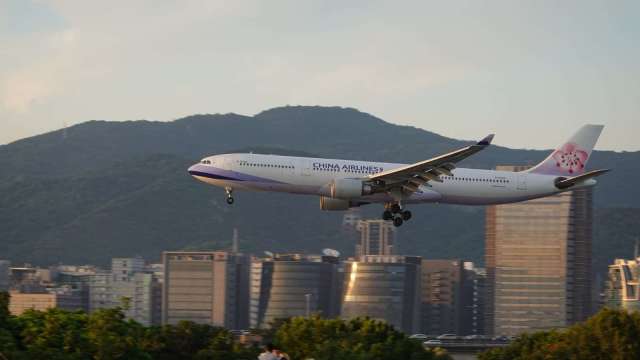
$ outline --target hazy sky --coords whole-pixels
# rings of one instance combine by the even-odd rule
[[[169,120],[196,113],[237,113],[249,115],[280,105],[333,105],[353,107],[394,123],[411,125],[459,139],[475,139],[496,131],[496,144],[521,148],[554,148],[583,123],[601,123],[607,126],[597,148],[640,151],[640,1],[334,1],[50,1],[0,0],[0,144],[91,119],[122,120],[138,119]]]

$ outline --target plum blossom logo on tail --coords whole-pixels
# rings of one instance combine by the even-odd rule
[[[556,166],[571,173],[582,171],[589,156],[587,152],[581,149],[574,143],[566,143],[563,147],[559,149],[554,152],[553,157],[556,162]]]

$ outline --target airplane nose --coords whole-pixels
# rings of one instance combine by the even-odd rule
[[[193,175],[196,170],[196,166],[195,164],[191,166],[188,169],[188,173],[192,175]]]

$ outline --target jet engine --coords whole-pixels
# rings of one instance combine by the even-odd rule
[[[332,181],[330,188],[330,193],[332,198],[336,198],[347,199],[360,197],[366,195],[372,194],[372,186],[366,183],[361,180],[355,179],[336,179]]]

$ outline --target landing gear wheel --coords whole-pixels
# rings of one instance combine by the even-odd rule
[[[393,219],[393,215],[391,211],[387,210],[385,210],[382,216],[383,220],[391,220]]]
[[[226,200],[227,204],[231,205],[232,204],[234,203],[234,199],[232,193],[233,193],[233,189],[230,187],[225,187],[225,192],[227,197]]]
[[[406,210],[401,213],[402,215],[402,219],[405,221],[411,220],[412,214],[410,211]]]
[[[393,219],[393,223],[395,227],[398,227],[402,225],[403,223],[403,219],[400,217],[396,217]]]
[[[401,208],[399,204],[393,204],[391,207],[391,212],[395,214],[400,212],[401,210]]]

